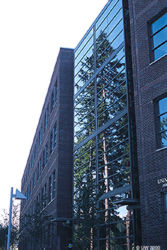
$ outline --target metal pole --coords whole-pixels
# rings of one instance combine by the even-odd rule
[[[12,210],[12,206],[13,192],[13,187],[11,187],[11,193],[10,200],[9,215],[9,220],[8,233],[7,248],[7,250],[11,249],[10,248],[10,240],[11,228],[11,224]]]

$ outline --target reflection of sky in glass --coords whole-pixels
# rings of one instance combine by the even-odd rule
[[[165,146],[166,148],[167,144],[167,132],[165,131],[166,132],[162,132],[161,135],[162,146]]]
[[[108,7],[101,16],[96,23],[96,39],[97,39],[102,30],[108,37],[107,38],[109,42],[110,42],[113,49],[116,49],[122,42],[124,38],[123,39],[123,35],[122,28],[123,30],[122,13],[122,5],[121,1],[113,0],[109,5]],[[85,63],[86,58],[91,57],[93,53],[93,29],[92,29],[85,38],[79,47],[76,49],[75,54],[75,95],[77,92],[91,76],[93,72],[94,67],[92,65],[92,69],[88,69],[83,66],[82,63]],[[81,68],[85,71],[85,77],[86,75],[85,81],[81,80],[80,73]],[[99,53],[104,55],[105,55],[105,59],[106,57],[106,48],[103,53]],[[100,66],[102,62],[97,66],[98,67]]]
[[[166,13],[162,16],[156,21],[152,24],[152,30],[153,34],[159,30],[160,29],[167,24],[167,13]]]
[[[163,55],[167,54],[167,41],[166,43],[159,47],[154,51],[154,55],[155,59],[156,60],[163,56]]]
[[[81,51],[88,41],[93,34],[93,29],[91,30],[90,31],[82,42],[80,46],[79,46],[75,52],[75,58],[77,58],[77,57]]]
[[[107,17],[110,12],[113,8],[114,7],[115,7],[118,1],[117,0],[113,0],[104,12],[98,20],[96,24],[96,28],[98,29],[98,28],[101,24],[101,23],[105,17]]]
[[[166,112],[167,112],[167,97],[162,99],[159,101],[159,113],[160,115]]]
[[[165,211],[167,211],[167,194],[166,192],[164,199],[165,197]]]
[[[110,17],[109,15],[102,23],[96,32],[96,37],[98,37],[102,30],[107,34],[111,31],[122,18],[122,11],[121,6],[118,6],[117,10],[115,12],[113,16],[113,14],[112,12]],[[116,13],[118,14],[115,15],[115,13]]]
[[[75,66],[74,72],[75,70],[75,76],[83,66],[82,67],[82,63],[84,63],[87,57],[91,57],[93,54],[93,46],[90,48],[89,49],[86,53],[85,55],[81,53],[81,57],[82,55],[83,57],[76,67]],[[85,50],[82,52],[85,53]]]
[[[78,63],[80,59],[81,61],[81,59],[89,48],[93,45],[93,35],[82,50],[78,56],[75,61],[75,68]]]
[[[127,211],[126,206],[122,206],[117,209],[116,210],[118,213],[117,217],[118,216],[121,218],[125,218],[127,214]]]
[[[154,47],[154,48],[161,44],[162,43],[166,40],[167,40],[167,28],[164,29],[159,32],[153,37]]]
[[[160,116],[160,129],[161,131],[166,130],[167,130],[167,114],[163,114],[165,115]]]

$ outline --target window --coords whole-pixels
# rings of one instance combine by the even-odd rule
[[[37,196],[37,201],[39,205],[40,203],[40,192]]]
[[[42,198],[42,207],[44,208],[47,204],[47,195],[46,197],[47,193],[46,194],[47,190],[47,185],[46,183],[42,189],[41,200]]]
[[[57,96],[57,82],[56,82],[53,89],[51,96],[51,112],[56,102]]]
[[[165,219],[166,224],[167,222],[167,193],[165,193],[164,196],[164,209]]]
[[[36,185],[37,179],[37,170],[39,169],[36,169],[34,175],[34,185]]]
[[[44,123],[44,130],[47,129],[48,125],[49,115],[49,108],[48,106],[45,112]]]
[[[33,179],[31,179],[30,184],[30,195],[32,193],[33,185]]]
[[[52,199],[56,198],[55,197],[55,170],[52,174]]]
[[[34,150],[34,160],[36,158],[37,150],[37,145],[35,143]]]
[[[151,27],[152,27],[151,37],[152,39],[152,46],[153,44],[152,51],[153,49],[154,60],[156,60],[163,56],[163,55],[167,54],[167,13],[166,13],[162,15],[162,16],[152,23]]]
[[[167,147],[167,97],[160,99],[156,102],[156,115],[157,131],[157,136],[158,146],[161,147]]]
[[[57,130],[57,128],[56,124],[55,124],[51,132],[50,137],[50,153],[52,153],[56,145]]]
[[[49,185],[48,194],[49,202],[53,200],[55,197],[55,170],[49,178]]]
[[[39,133],[39,144],[43,143],[42,142],[43,134],[43,128],[41,126]]]
[[[41,172],[41,159],[40,157],[38,164],[38,171],[37,180],[40,176]]]
[[[46,142],[46,144],[43,151],[43,167],[45,167],[46,163],[47,165],[48,155],[48,145]]]
[[[33,188],[36,184],[36,170],[33,175]]]
[[[33,167],[34,163],[34,154],[32,154],[31,159],[31,167]]]
[[[49,178],[49,182],[48,195],[48,200],[50,203],[51,199],[51,175]]]

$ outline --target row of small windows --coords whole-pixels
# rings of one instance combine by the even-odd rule
[[[28,178],[31,169],[33,168],[34,164],[35,161],[44,137],[44,134],[46,130],[48,127],[49,121],[49,117],[56,103],[57,99],[57,81],[56,81],[51,94],[50,101],[47,107],[46,108],[44,115],[44,119],[43,121],[34,145],[34,148],[31,155],[28,163],[28,167],[24,176],[23,182],[23,186],[25,184]],[[51,154],[56,144],[56,125],[55,125],[50,134],[50,152]],[[48,153],[46,153],[48,150],[48,145],[45,145],[44,152],[45,152],[43,158],[44,163],[43,165],[45,166],[47,161]]]
[[[37,165],[33,175],[32,178],[29,183],[29,188],[31,194],[32,190],[36,184],[36,183],[40,176],[48,161],[49,154],[50,156],[54,150],[56,146],[57,138],[57,126],[56,122],[53,128],[50,133],[50,148],[48,142],[46,143],[39,159],[37,163]],[[28,176],[27,174],[25,180],[24,178],[22,189],[26,183]]]
[[[53,200],[54,200],[56,192],[56,180],[55,169],[50,176],[48,180],[42,188],[40,192],[38,194],[35,201],[34,206],[38,205],[36,204],[40,205],[41,209],[44,209],[48,203],[49,203]],[[26,193],[25,194],[28,200],[30,198],[32,191],[32,184],[30,184],[27,189]],[[26,202],[27,201],[23,201],[22,204],[23,208],[25,206]]]

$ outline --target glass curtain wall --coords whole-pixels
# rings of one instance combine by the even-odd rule
[[[122,0],[113,0],[108,3],[90,28],[75,50],[75,74],[74,118],[74,246],[77,249],[114,249],[132,249],[133,241],[133,215],[126,205],[121,205],[118,201],[131,197],[131,171],[129,145],[127,103],[127,89],[126,82],[124,42],[123,17]]]

